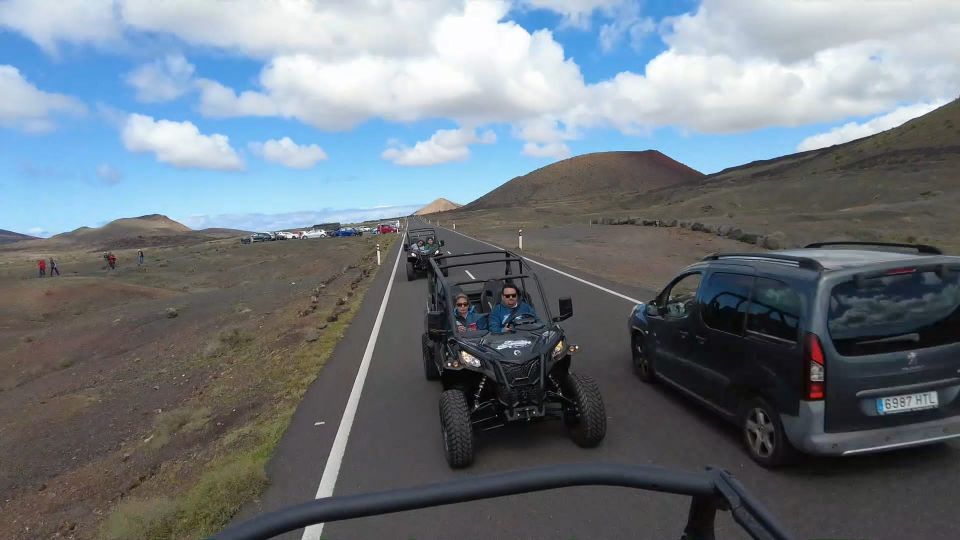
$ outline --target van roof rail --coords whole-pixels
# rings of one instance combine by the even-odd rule
[[[810,249],[844,245],[855,246],[894,247],[916,249],[919,254],[943,255],[942,250],[934,246],[922,244],[883,242],[859,241],[828,241],[826,242],[817,242],[806,245],[803,249]]]
[[[818,272],[824,270],[823,264],[813,258],[775,253],[745,253],[735,252],[733,253],[714,253],[703,258],[704,261],[711,260],[730,259],[753,260],[772,262],[781,264],[786,263],[805,269],[813,270]]]

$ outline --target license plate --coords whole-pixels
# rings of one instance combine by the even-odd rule
[[[925,392],[878,398],[876,402],[877,412],[882,415],[887,414],[892,414],[917,410],[936,408],[938,405],[938,395],[936,391]]]

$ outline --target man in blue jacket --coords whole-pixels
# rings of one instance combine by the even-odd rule
[[[529,314],[536,317],[536,313],[530,305],[525,302],[520,301],[517,288],[513,285],[508,284],[503,287],[500,301],[491,311],[489,315],[489,331],[496,333],[501,333],[513,330],[512,323],[515,318],[522,314]]]

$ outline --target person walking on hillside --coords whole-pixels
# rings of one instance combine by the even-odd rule
[[[107,257],[108,262],[110,269],[115,269],[116,267],[116,256],[111,252],[110,252]]]
[[[53,257],[50,257],[49,261],[50,271],[50,277],[53,277],[55,273],[58,277],[60,274],[57,264]]]
[[[39,276],[37,277],[45,277],[46,273],[46,263],[44,259],[40,259],[38,262],[38,266]]]
[[[144,262],[144,253],[142,249],[138,249],[138,266],[142,265]]]

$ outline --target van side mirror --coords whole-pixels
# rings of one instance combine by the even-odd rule
[[[553,318],[553,322],[560,322],[564,320],[569,319],[573,314],[573,308],[572,299],[569,297],[564,297],[559,299],[559,316]]]
[[[655,317],[660,316],[659,309],[656,305],[649,303],[645,305],[645,314],[649,316],[653,316]]]
[[[444,331],[444,323],[445,315],[443,311],[427,311],[427,327],[429,332],[440,332]]]

